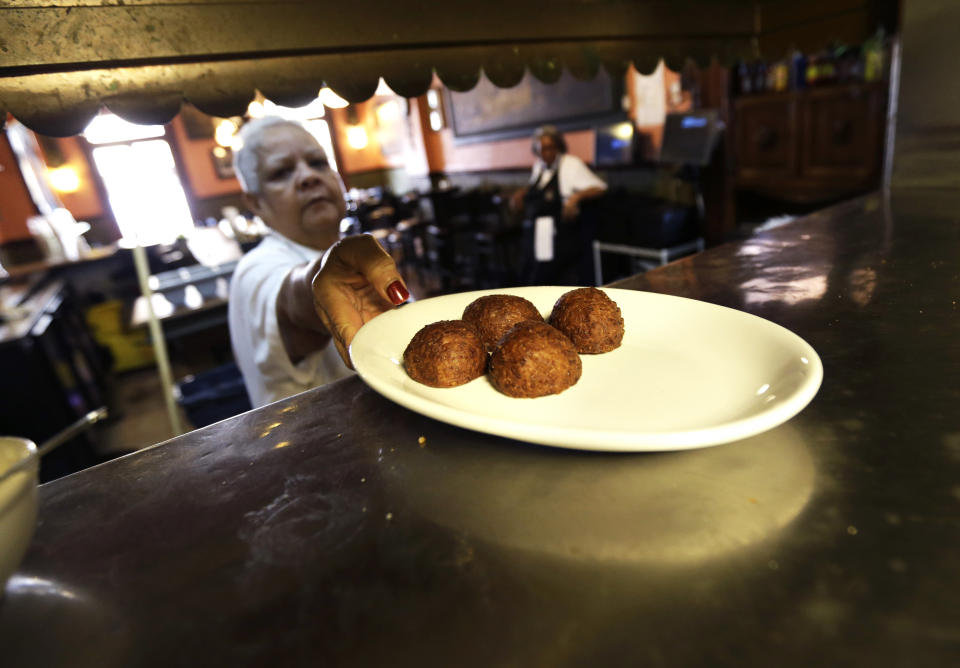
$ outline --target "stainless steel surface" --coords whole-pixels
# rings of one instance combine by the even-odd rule
[[[323,665],[464,666],[948,666],[960,657],[960,385],[960,347],[956,342],[960,278],[960,195],[927,192],[917,196],[867,197],[738,243],[719,247],[619,283],[617,287],[656,290],[741,308],[784,325],[812,343],[823,359],[826,375],[818,396],[799,416],[770,432],[741,442],[689,452],[618,455],[562,451],[470,432],[420,416],[387,401],[354,377],[248,413],[41,487],[40,523],[30,551],[0,602],[0,645],[5,663],[17,666]]]

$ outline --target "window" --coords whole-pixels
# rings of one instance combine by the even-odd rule
[[[122,243],[148,245],[173,242],[178,236],[187,236],[194,230],[194,222],[176,168],[172,151],[166,139],[163,126],[138,125],[127,122],[112,114],[100,114],[90,123],[84,133],[86,140],[96,146],[92,152],[95,165],[105,184],[110,205],[122,235]]]

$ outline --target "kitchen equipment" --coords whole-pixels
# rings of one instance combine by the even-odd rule
[[[42,444],[39,448],[29,439],[6,436],[0,437],[0,596],[4,584],[19,565],[28,547],[36,525],[37,505],[38,470],[40,457],[67,441],[91,425],[106,417],[106,408],[100,408],[87,414]]]

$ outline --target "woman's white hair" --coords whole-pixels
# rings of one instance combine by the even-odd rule
[[[233,164],[236,175],[244,192],[255,194],[259,194],[261,185],[258,176],[259,148],[263,141],[263,137],[266,130],[272,127],[280,125],[290,125],[310,134],[301,123],[278,116],[265,116],[249,122],[242,126],[237,136],[239,146],[233,151]]]

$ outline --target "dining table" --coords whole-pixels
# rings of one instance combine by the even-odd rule
[[[783,424],[733,442],[681,450],[602,452],[537,444],[458,426],[402,407],[354,375],[39,486],[38,524],[28,553],[0,599],[0,664],[13,667],[246,666],[872,666],[950,666],[960,660],[960,192],[883,190],[864,195],[607,285],[698,300],[758,316],[795,333],[815,349],[824,367],[821,388],[805,408]],[[640,368],[623,368],[634,388],[657,382]],[[695,337],[717,355],[710,327]]]

